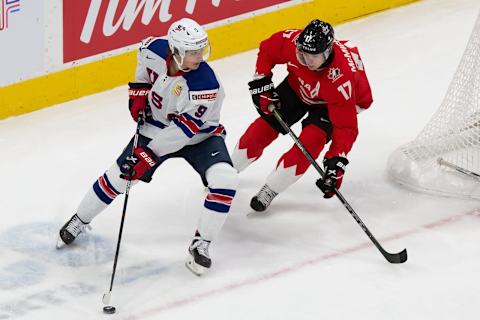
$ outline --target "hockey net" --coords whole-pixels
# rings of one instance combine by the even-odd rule
[[[447,93],[442,103],[427,125],[413,141],[398,148],[389,158],[387,166],[388,175],[395,181],[411,188],[429,193],[480,199],[480,180],[461,172],[457,168],[480,174],[480,15],[479,15],[460,63],[449,86]],[[454,166],[449,166],[439,163],[443,161]]]

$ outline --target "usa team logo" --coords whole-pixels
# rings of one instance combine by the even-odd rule
[[[172,91],[174,95],[179,96],[180,96],[181,92],[183,88],[181,84],[180,83],[176,83]]]
[[[1,1],[0,12],[0,31],[6,30],[8,28],[9,20],[11,14],[20,11],[20,0],[0,0]]]

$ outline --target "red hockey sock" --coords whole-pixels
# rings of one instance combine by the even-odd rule
[[[315,160],[318,157],[324,146],[326,142],[326,134],[323,130],[318,127],[314,125],[309,125],[302,129],[299,139]],[[295,174],[300,175],[304,174],[310,165],[310,163],[300,149],[295,145],[288,151],[282,155],[277,164],[277,168],[283,160],[284,164],[283,167],[287,168],[292,166],[296,166],[296,170]]]
[[[262,154],[264,149],[272,142],[278,137],[278,132],[274,129],[262,118],[259,118],[250,125],[240,139],[238,143],[238,149],[247,149],[247,155],[248,159],[255,159],[259,158]]]

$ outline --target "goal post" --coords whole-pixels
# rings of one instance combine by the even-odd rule
[[[413,189],[429,193],[470,198],[480,199],[480,181],[458,169],[462,169],[466,172],[480,174],[480,13],[476,21],[463,56],[450,84],[444,99],[439,108],[425,127],[414,140],[398,148],[390,155],[387,166],[388,176],[395,181]]]

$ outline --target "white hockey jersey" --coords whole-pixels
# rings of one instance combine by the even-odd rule
[[[202,62],[197,70],[186,72],[180,72],[174,75],[168,75],[168,66],[173,56],[167,56],[168,41],[160,38],[148,38],[143,41],[138,54],[138,62],[136,72],[136,82],[153,84],[148,96],[149,105],[152,111],[152,116],[147,118],[141,129],[141,134],[153,140],[147,145],[157,156],[161,156],[178,151],[185,146],[199,143],[214,134],[225,135],[224,127],[219,123],[221,107],[224,97],[224,91],[214,72],[206,62]]]

